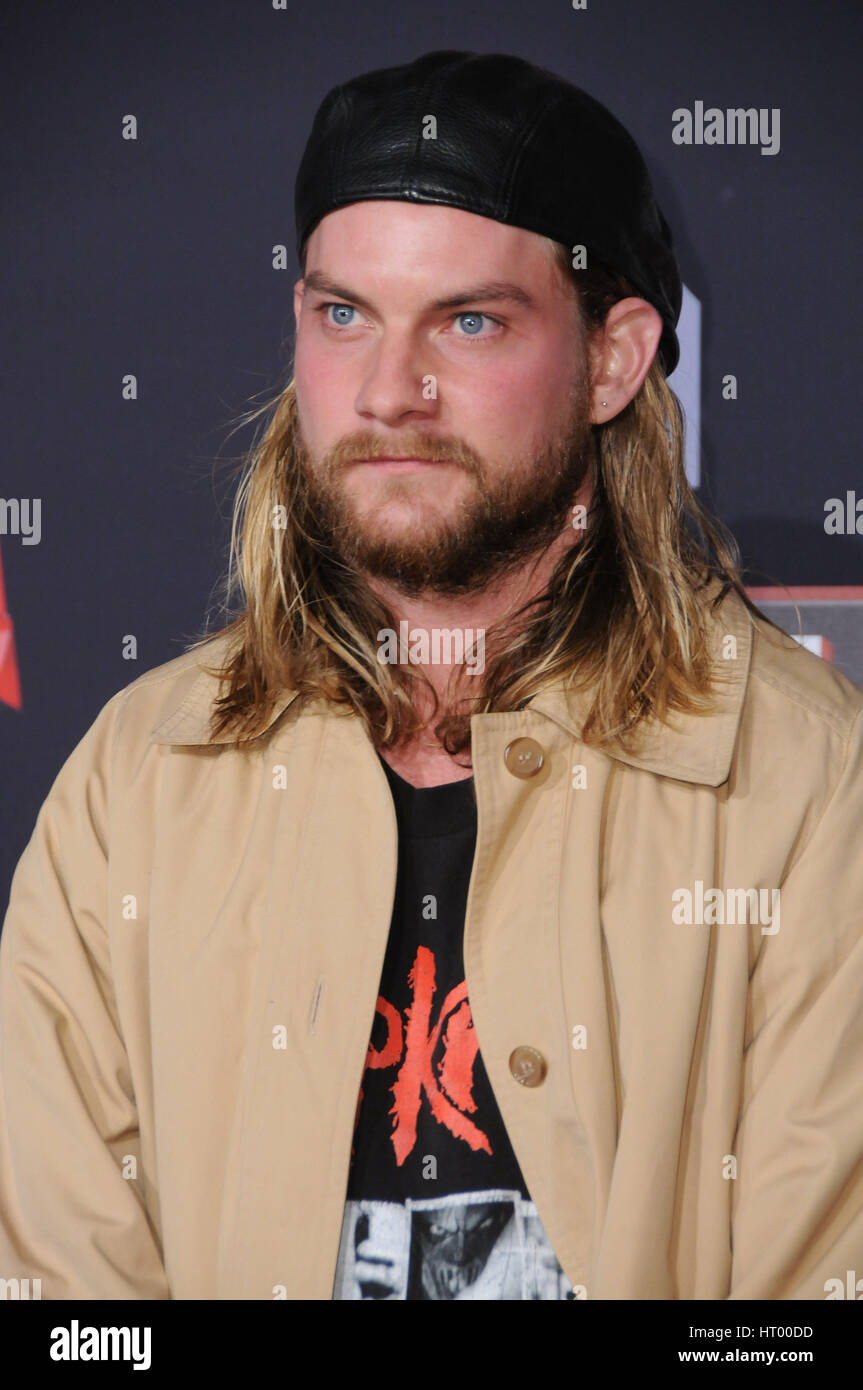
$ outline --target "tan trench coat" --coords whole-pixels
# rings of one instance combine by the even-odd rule
[[[580,744],[578,702],[545,693],[521,712],[473,718],[473,755],[480,822],[465,928],[466,981],[480,1049],[528,1188],[566,1275],[592,1299],[825,1299],[825,1283],[863,1270],[863,692],[791,641],[752,632],[733,594],[715,618],[716,662],[730,679],[719,713],[653,729],[640,756],[611,756]],[[15,873],[0,955],[0,1277],[42,1278],[42,1298],[189,1299],[330,1298],[336,1262],[357,1097],[372,1025],[395,888],[398,832],[386,780],[360,721],[317,705],[297,717],[286,692],[254,752],[202,746],[216,682],[197,668],[217,654],[210,647],[151,670],[111,699],[58,774]],[[781,889],[779,924],[675,922],[673,904],[701,890]],[[535,777],[514,776],[504,751],[520,735],[540,743],[546,763]],[[548,1071],[539,1086],[519,1085],[508,1060],[524,1044],[542,1052]]]

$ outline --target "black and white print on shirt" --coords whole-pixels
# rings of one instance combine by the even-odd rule
[[[533,1203],[516,1191],[495,1190],[401,1202],[349,1201],[338,1258],[334,1297],[343,1300],[558,1300],[576,1297],[552,1250]]]

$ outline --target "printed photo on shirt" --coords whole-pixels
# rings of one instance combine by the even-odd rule
[[[557,1300],[574,1298],[571,1285],[560,1268],[533,1203],[514,1191],[497,1190],[404,1202],[360,1201],[347,1203],[334,1290],[336,1299],[485,1300]]]

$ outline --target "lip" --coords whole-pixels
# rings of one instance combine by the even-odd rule
[[[440,464],[407,456],[382,457],[380,458],[355,460],[356,463],[379,468],[393,472],[404,472],[417,471],[440,466]]]

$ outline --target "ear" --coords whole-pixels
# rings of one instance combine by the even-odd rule
[[[294,290],[294,306],[295,324],[298,331],[299,323],[302,306],[304,290],[304,280],[300,279],[295,283]]]
[[[591,423],[604,423],[618,415],[638,392],[653,362],[663,330],[663,322],[656,308],[643,299],[631,297],[617,302],[610,310],[602,328],[593,335],[589,349],[591,373]]]

